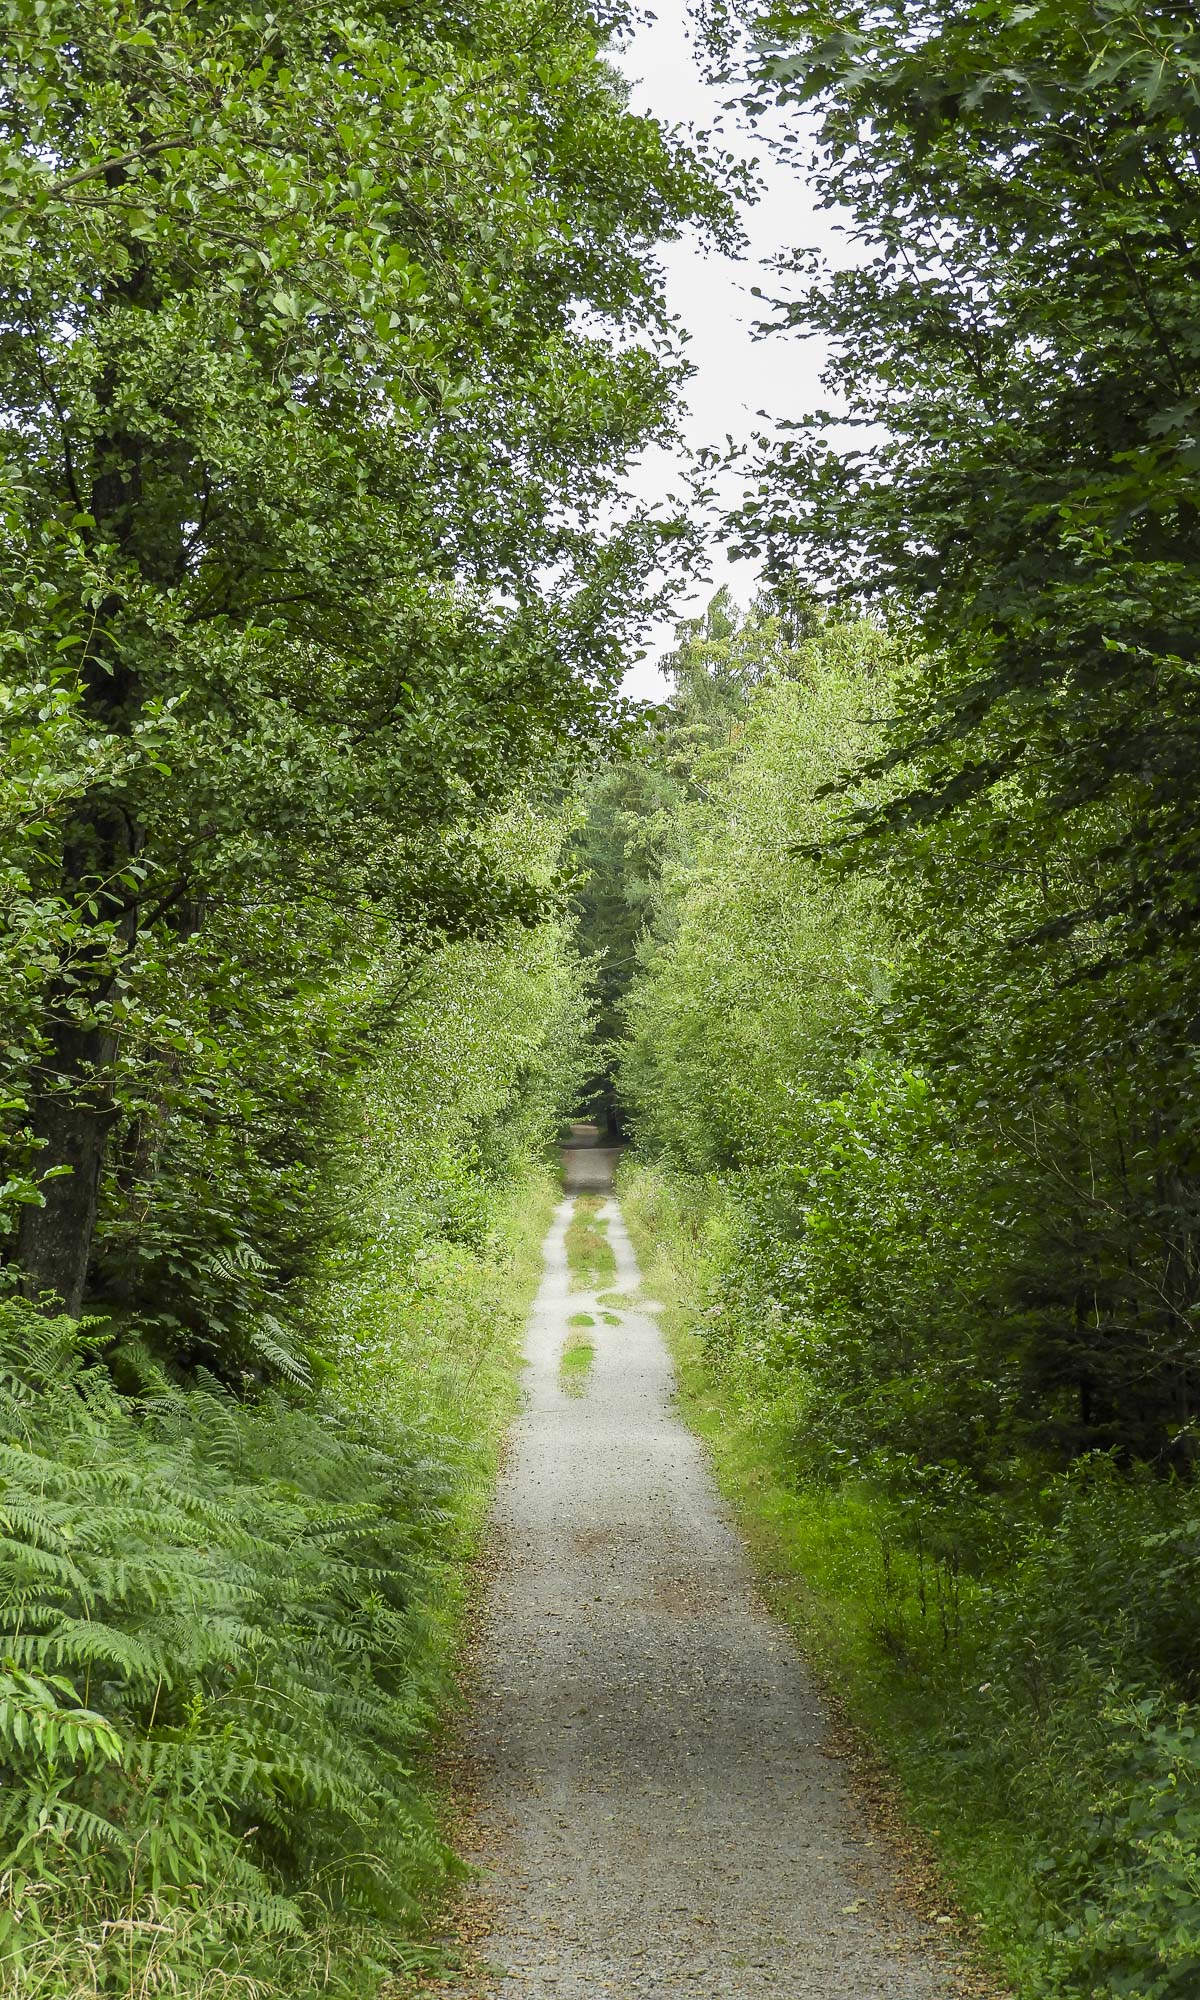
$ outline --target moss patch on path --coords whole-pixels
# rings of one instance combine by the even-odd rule
[[[605,1198],[592,1195],[576,1197],[572,1218],[566,1232],[565,1245],[572,1286],[578,1290],[596,1290],[611,1285],[616,1275],[616,1259],[607,1235],[607,1226],[601,1214]]]
[[[588,1340],[574,1335],[563,1349],[559,1371],[560,1383],[565,1393],[580,1397],[586,1389],[595,1356],[594,1345]]]

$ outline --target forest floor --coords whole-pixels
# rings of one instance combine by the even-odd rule
[[[528,1325],[526,1390],[493,1512],[488,1584],[474,1650],[463,1756],[467,1857],[479,1872],[463,1913],[473,1967],[452,1985],[460,2000],[570,2000],[680,1993],[710,2000],[941,2000],[974,1989],[933,1919],[922,1920],[898,1892],[896,1857],[849,1775],[830,1716],[788,1633],[763,1607],[741,1541],[728,1523],[700,1446],[675,1411],[673,1370],[611,1187],[612,1151],[567,1150],[566,1190],[545,1243],[545,1275]],[[593,1268],[574,1249],[581,1226],[591,1233]]]

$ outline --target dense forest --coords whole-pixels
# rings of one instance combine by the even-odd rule
[[[762,337],[822,345],[830,410],[790,409],[731,453],[745,496],[718,530],[761,578],[749,609],[724,590],[679,626],[663,701],[632,705],[619,690],[646,625],[700,554],[703,520],[629,497],[638,454],[678,440],[687,333],[669,313],[659,247],[686,232],[731,252],[754,178],[712,140],[637,114],[611,57],[633,17],[569,0],[459,6],[5,0],[1,87],[0,495],[0,1576],[0,1995],[378,1996],[433,1959],[426,1919],[458,1867],[428,1749],[449,1702],[465,1592],[509,1415],[563,1119],[586,1109],[630,1143],[620,1189],[674,1335],[686,1403],[769,1571],[797,1579],[804,1640],[891,1764],[993,1960],[1029,1999],[1190,2000],[1200,1986],[1200,1174],[1196,1122],[1200,1013],[1200,308],[1200,27],[1180,0],[917,0],[708,8],[699,53],[741,120],[842,218],[854,255],[835,268],[783,246]]]

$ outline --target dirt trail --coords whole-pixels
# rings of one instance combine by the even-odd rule
[[[889,1895],[885,1865],[831,1755],[819,1698],[785,1631],[764,1612],[696,1441],[674,1412],[672,1366],[651,1313],[624,1309],[610,1325],[594,1295],[571,1291],[563,1242],[572,1202],[561,1203],[545,1246],[546,1270],[527,1334],[526,1408],[517,1426],[494,1512],[495,1571],[480,1639],[468,1749],[478,1800],[474,1829],[489,1979],[459,1990],[509,2000],[553,2000],[675,1994],[706,2000],[943,2000],[956,1990],[943,1964]],[[582,1393],[559,1380],[570,1315],[591,1312],[595,1359]],[[568,1188],[605,1189],[614,1155],[600,1148],[567,1152]],[[616,1202],[603,1209],[618,1266],[617,1291],[634,1293],[640,1276]]]

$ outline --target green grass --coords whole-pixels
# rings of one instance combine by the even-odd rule
[[[501,1199],[484,1247],[441,1245],[423,1262],[420,1289],[414,1293],[405,1270],[382,1271],[369,1301],[359,1300],[355,1318],[368,1337],[356,1343],[355,1358],[344,1365],[342,1385],[369,1408],[385,1407],[403,1428],[419,1431],[438,1461],[452,1464],[438,1602],[430,1605],[426,1631],[430,1671],[441,1689],[441,1725],[431,1730],[416,1774],[447,1840],[453,1840],[453,1805],[437,1752],[458,1701],[457,1679],[469,1605],[504,1438],[519,1405],[523,1334],[543,1270],[542,1247],[562,1191],[558,1173],[541,1166],[529,1169]],[[453,1970],[454,1949],[445,1947],[446,1898],[455,1892],[452,1878],[427,1905],[415,1955],[426,1975]],[[420,1969],[413,1986],[397,1975],[384,1988],[388,2000],[427,1990]]]
[[[616,1275],[616,1258],[607,1236],[607,1226],[600,1213],[604,1205],[603,1197],[580,1196],[575,1199],[572,1218],[566,1231],[565,1246],[572,1285],[575,1289],[598,1290],[611,1284]]]
[[[340,1362],[338,1386],[343,1399],[389,1414],[449,1458],[453,1469],[449,1554],[455,1567],[465,1567],[475,1555],[494,1485],[500,1446],[519,1401],[519,1375],[524,1328],[542,1273],[542,1247],[560,1191],[551,1170],[536,1166],[519,1179],[499,1202],[485,1246],[439,1244],[422,1261],[419,1286],[413,1286],[408,1268],[384,1269],[353,1306],[357,1337]]]
[[[592,1327],[596,1323],[593,1315],[586,1312],[579,1312],[570,1316],[568,1323],[572,1327]]]
[[[576,1337],[568,1341],[561,1355],[559,1373],[561,1386],[567,1394],[578,1397],[585,1392],[595,1356],[595,1349],[592,1343]]]
[[[662,1302],[661,1324],[676,1365],[681,1414],[704,1443],[719,1486],[734,1514],[771,1607],[790,1626],[834,1701],[891,1772],[908,1822],[927,1837],[947,1886],[983,1958],[1019,1984],[1035,1962],[1026,1885],[1036,1857],[1026,1828],[1004,1817],[1003,1768],[991,1764],[983,1741],[948,1761],[944,1748],[945,1699],[936,1674],[914,1672],[913,1647],[939,1648],[935,1630],[914,1631],[915,1580],[895,1550],[881,1560],[881,1508],[865,1488],[797,1490],[789,1461],[789,1425],[734,1373],[714,1373],[693,1327],[705,1280],[703,1256],[690,1232],[678,1226],[658,1175],[627,1165],[620,1190],[623,1210],[648,1289]]]

